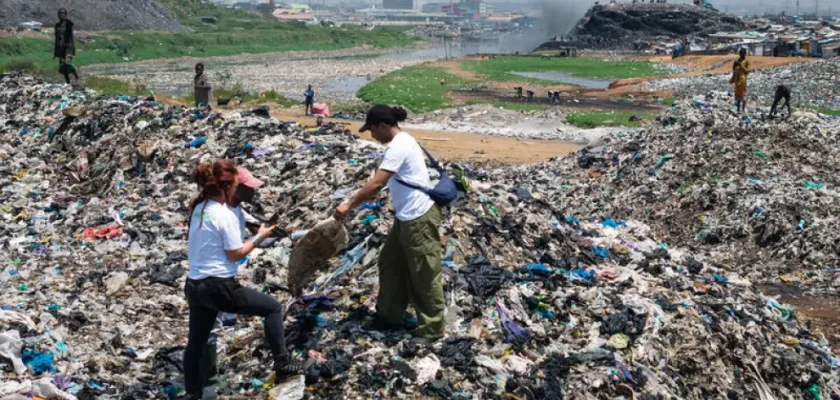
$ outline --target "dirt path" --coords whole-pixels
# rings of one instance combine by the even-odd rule
[[[772,285],[759,285],[758,289],[769,296],[779,296],[779,302],[792,305],[800,321],[809,321],[816,330],[824,334],[833,347],[840,348],[840,300],[835,296],[812,296],[803,294],[803,290],[793,285],[779,283]]]
[[[716,55],[714,56],[686,56],[674,59],[669,56],[636,58],[641,60],[664,63],[664,64],[681,65],[690,69],[687,73],[658,77],[636,78],[618,80],[611,85],[611,89],[635,85],[643,82],[660,79],[667,79],[703,75],[731,73],[733,64],[737,56],[733,55]],[[804,62],[811,62],[815,59],[786,57],[756,57],[748,57],[753,70],[779,67]]]
[[[543,162],[553,158],[568,154],[579,148],[579,145],[562,141],[507,138],[463,133],[412,129],[407,127],[406,130],[439,158],[447,161],[462,162],[477,162],[510,165]],[[293,108],[272,111],[271,116],[284,121],[293,120],[306,125],[315,126],[316,118],[305,116],[303,109]],[[357,133],[362,124],[361,121],[351,121],[339,119],[325,118],[324,121],[340,123],[364,139],[374,141],[369,133]]]
[[[673,60],[668,56],[648,56],[632,57],[636,60],[682,65],[690,69],[687,73],[655,77],[646,77],[616,80],[607,90],[589,90],[574,86],[561,84],[545,86],[540,85],[535,89],[537,102],[542,102],[548,105],[545,93],[550,90],[563,92],[566,99],[558,106],[567,108],[588,109],[596,108],[609,110],[640,111],[651,111],[661,108],[653,100],[670,97],[674,94],[669,91],[652,92],[639,90],[637,84],[648,81],[708,74],[729,73],[736,57],[732,55],[715,55],[713,56],[685,56]],[[479,75],[461,68],[461,62],[469,60],[481,60],[477,55],[453,60],[433,62],[432,66],[442,68],[451,74],[467,80],[483,82],[477,90],[469,91],[455,91],[448,93],[451,97],[461,102],[478,101],[516,101],[514,91],[516,87],[534,88],[536,86],[523,81],[514,81],[498,82],[486,81]],[[749,57],[754,69],[761,69],[789,65],[795,63],[813,61],[809,59],[797,58]],[[618,102],[611,99],[630,98],[636,99],[633,103]]]

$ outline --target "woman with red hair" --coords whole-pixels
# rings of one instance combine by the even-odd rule
[[[189,274],[185,287],[185,293],[190,310],[188,343],[184,356],[185,385],[188,399],[200,399],[206,383],[201,375],[201,359],[219,312],[265,317],[265,336],[274,358],[274,368],[278,380],[301,373],[303,369],[302,363],[289,357],[285,346],[283,323],[282,305],[272,297],[241,285],[235,280],[238,270],[238,261],[244,258],[265,239],[269,236],[274,227],[261,226],[256,236],[243,243],[240,221],[231,208],[238,183],[238,169],[226,161],[218,161],[211,164],[200,164],[192,174],[192,180],[199,185],[200,192],[189,208],[190,215],[188,245]]]

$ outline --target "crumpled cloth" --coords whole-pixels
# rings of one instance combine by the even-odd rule
[[[10,330],[0,334],[0,358],[11,360],[14,369],[15,375],[21,375],[26,371],[26,367],[21,359],[21,354],[23,343],[20,337],[20,332],[16,330]]]
[[[319,223],[302,238],[293,249],[289,261],[289,270],[287,280],[288,286],[296,298],[301,295],[304,287],[312,281],[316,272],[326,269],[329,259],[348,246],[348,233],[343,223],[332,218],[330,218]]]

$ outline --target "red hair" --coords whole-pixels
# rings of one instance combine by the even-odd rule
[[[199,186],[200,192],[197,198],[192,201],[188,209],[190,217],[189,220],[191,222],[192,213],[197,205],[213,197],[224,196],[229,188],[237,184],[238,171],[234,165],[227,161],[221,160],[211,163],[199,164],[191,174],[191,179]],[[203,223],[203,215],[206,204],[202,207],[200,223]]]

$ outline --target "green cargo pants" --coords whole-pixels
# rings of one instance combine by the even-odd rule
[[[410,300],[416,312],[418,321],[416,335],[426,338],[441,338],[444,333],[444,317],[445,303],[442,282],[442,247],[438,229],[441,222],[441,209],[435,205],[423,216],[411,221],[395,221],[379,257],[379,293],[377,301],[377,315],[386,322],[392,324],[400,324]]]

